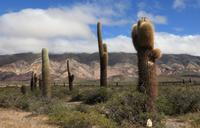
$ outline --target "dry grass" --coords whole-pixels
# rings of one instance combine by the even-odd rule
[[[31,113],[29,112],[25,112],[17,110],[5,109],[0,108],[0,126],[2,128],[58,128],[58,126],[48,124],[48,117],[43,115],[39,115],[35,116]]]

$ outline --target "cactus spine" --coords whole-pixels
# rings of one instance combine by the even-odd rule
[[[155,110],[154,102],[155,102],[157,94],[157,88],[158,82],[157,84],[156,67],[156,63],[155,65],[156,59],[157,59],[161,57],[161,51],[158,49],[154,49],[154,29],[152,24],[149,20],[145,18],[141,18],[138,22],[137,24],[133,25],[132,32],[132,38],[133,44],[137,52],[138,62],[139,75],[138,86],[138,90],[148,95],[147,106],[146,110],[150,112],[154,112]]]
[[[68,75],[69,89],[71,92],[73,90],[73,86],[74,76],[75,75],[71,74],[70,69],[69,60],[67,60],[67,65]],[[64,85],[65,87],[65,82]]]
[[[101,23],[99,21],[97,24],[97,28],[98,44],[99,51],[100,63],[100,86],[107,86],[107,72],[108,58],[108,54],[107,45],[105,44],[103,44],[102,37]]]
[[[51,89],[50,80],[49,76],[50,78],[49,65],[49,60],[48,49],[44,48],[42,50],[42,94],[44,97],[51,98]]]

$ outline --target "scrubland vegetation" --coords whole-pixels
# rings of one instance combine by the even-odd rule
[[[75,87],[73,91],[68,91],[67,87],[59,86],[52,86],[52,99],[50,100],[41,97],[39,90],[32,92],[28,89],[25,95],[20,92],[20,88],[16,87],[12,87],[0,88],[0,107],[8,108],[21,109],[25,111],[29,111],[38,114],[44,114],[48,115],[51,123],[55,123],[62,127],[69,128],[90,128],[94,126],[102,128],[131,128],[144,127],[146,124],[146,120],[150,117],[152,113],[144,112],[146,96],[136,90],[136,85],[125,86],[113,86],[105,88],[100,88],[97,86],[79,86]],[[156,119],[153,123],[154,127],[163,128],[165,127],[165,119],[171,117],[175,117],[180,119],[184,121],[190,121],[193,127],[191,128],[196,128],[200,127],[200,118],[199,114],[200,108],[200,87],[196,86],[187,87],[183,86],[160,86],[158,100],[156,101],[157,111]]]

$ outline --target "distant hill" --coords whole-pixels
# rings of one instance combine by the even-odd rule
[[[66,79],[67,75],[66,59],[70,59],[72,70],[78,80],[79,79],[94,80],[99,79],[99,57],[98,53],[91,53],[93,54],[85,53],[66,53],[62,54],[50,54],[51,66],[51,75],[52,79],[58,80],[62,79]],[[39,76],[41,69],[41,59],[40,54],[26,53],[19,53],[21,54],[7,55],[0,55],[0,80],[30,80],[30,71],[35,71]],[[158,74],[161,75],[167,75],[165,76],[171,75],[182,74],[186,76],[189,75],[196,75],[200,74],[200,56],[194,56],[183,54],[178,55],[172,54],[165,54],[158,62]],[[108,75],[110,79],[117,79],[137,77],[137,55],[132,53],[109,53],[109,62]]]

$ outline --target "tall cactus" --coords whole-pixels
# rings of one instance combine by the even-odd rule
[[[31,76],[30,87],[32,92],[37,89],[37,80],[38,82],[37,74],[33,72],[32,72]]]
[[[32,72],[31,75],[30,85],[30,89],[33,93],[34,89],[34,72]]]
[[[132,32],[132,38],[133,44],[137,52],[138,62],[139,77],[138,84],[138,90],[148,95],[147,107],[147,111],[152,112],[156,111],[155,110],[154,102],[155,102],[157,94],[157,85],[158,87],[156,72],[156,63],[155,65],[156,59],[157,59],[161,57],[161,51],[158,49],[154,49],[154,29],[153,25],[149,20],[145,18],[141,18],[138,22],[137,24],[133,25]]]
[[[34,90],[38,89],[37,88],[37,84],[38,80],[37,74],[35,72],[34,76],[33,80],[34,78]]]
[[[108,56],[107,45],[105,44],[103,44],[102,37],[101,23],[99,21],[97,24],[97,28],[98,44],[99,51],[100,63],[100,86],[107,86],[107,70],[108,60]]]
[[[69,62],[69,60],[67,60],[67,64],[68,76],[69,86],[69,90],[72,91],[73,90],[73,86],[74,76],[75,75],[71,74]],[[65,83],[64,84],[65,86]]]
[[[49,60],[48,49],[44,48],[42,50],[42,94],[44,97],[51,98],[51,90],[50,77],[49,64]]]

